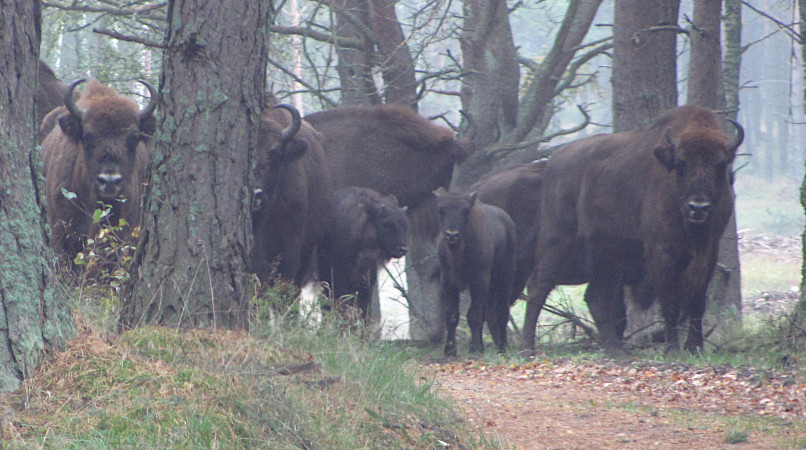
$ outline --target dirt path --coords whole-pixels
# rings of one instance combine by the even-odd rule
[[[726,368],[697,368],[654,365],[650,363],[571,362],[541,361],[532,364],[489,367],[477,362],[431,365],[441,390],[456,400],[472,425],[518,449],[601,449],[688,448],[707,449],[738,447],[725,441],[735,440],[745,449],[806,447],[806,382],[790,374],[759,373]]]

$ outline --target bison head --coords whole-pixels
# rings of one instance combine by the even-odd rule
[[[137,150],[139,145],[146,145],[155,131],[156,121],[153,114],[158,102],[158,94],[155,88],[145,81],[139,81],[149,90],[150,98],[148,105],[140,111],[132,101],[115,95],[108,94],[92,96],[80,105],[74,101],[73,92],[76,86],[86,80],[82,79],[71,84],[65,94],[64,103],[69,112],[58,119],[59,127],[69,139],[79,144],[83,150],[87,176],[92,190],[97,198],[107,202],[122,197],[133,176],[137,176]],[[104,89],[95,81],[91,81],[87,89]]]
[[[405,256],[408,250],[407,239],[407,232],[408,228],[406,214],[407,207],[399,207],[397,198],[390,194],[379,202],[363,199],[361,203],[369,221],[373,227],[385,259],[398,258]]]
[[[673,172],[682,215],[687,223],[693,225],[702,225],[708,223],[718,203],[730,188],[731,164],[735,158],[736,150],[744,139],[744,130],[737,122],[731,121],[737,129],[736,137],[731,140],[723,132],[710,128],[706,128],[683,132],[677,138],[673,138],[670,130],[666,129],[663,144],[654,149],[654,155],[668,171]]]
[[[307,143],[296,136],[302,125],[302,121],[299,112],[293,106],[285,104],[276,105],[272,110],[266,111],[261,119],[260,134],[260,149],[257,159],[257,170],[255,186],[253,190],[254,199],[252,208],[253,212],[259,210],[265,202],[274,192],[280,183],[286,166],[291,162],[301,157],[307,149]],[[282,120],[278,108],[287,110],[291,115],[291,123],[285,127],[281,126]]]
[[[443,188],[439,188],[435,193],[437,197],[437,207],[440,225],[444,240],[450,246],[456,246],[463,242],[464,235],[477,194],[475,191],[469,194],[456,192],[447,192]]]

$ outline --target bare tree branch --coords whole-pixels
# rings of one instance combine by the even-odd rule
[[[780,28],[786,31],[789,36],[798,42],[802,44],[802,36],[795,29],[799,22],[796,22],[792,24],[788,24],[766,12],[759,9],[751,4],[747,1],[742,1],[742,4],[750,9],[756,13],[768,19],[774,23]]]
[[[136,36],[123,34],[116,31],[102,28],[94,28],[91,30],[95,33],[109,36],[115,39],[124,41],[131,42],[139,43],[148,47],[164,49],[168,47],[163,43],[150,40]]]
[[[324,95],[324,93],[308,83],[286,68],[277,61],[269,57],[268,63],[280,70],[287,75],[291,77],[307,89],[308,89],[311,94],[319,98],[325,102],[332,107],[338,106],[338,102],[335,101]]]
[[[296,35],[311,38],[317,41],[334,44],[346,48],[351,48],[361,50],[365,50],[367,45],[365,41],[342,36],[338,36],[313,30],[309,27],[299,26],[286,26],[272,25],[269,30],[278,34],[289,35]]]
[[[128,8],[120,8],[109,6],[105,7],[99,6],[79,5],[74,2],[70,2],[69,4],[43,0],[42,4],[45,8],[50,7],[62,10],[69,11],[97,13],[108,14],[116,16],[143,16],[163,21],[167,21],[167,16],[161,13],[161,9],[167,6],[167,2],[161,2]]]

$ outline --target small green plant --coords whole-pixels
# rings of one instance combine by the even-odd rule
[[[735,444],[744,443],[748,442],[748,433],[744,431],[734,429],[729,431],[723,441],[728,444]]]

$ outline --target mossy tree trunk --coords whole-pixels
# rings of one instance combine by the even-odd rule
[[[225,4],[195,0],[174,0],[168,3],[168,29],[160,87],[162,97],[158,117],[159,124],[144,207],[144,218],[135,266],[123,307],[121,325],[125,328],[149,323],[176,326],[243,328],[247,326],[250,276],[246,269],[252,244],[250,212],[254,156],[258,142],[260,110],[264,93],[269,44],[270,0],[233,0]]]
[[[796,332],[802,337],[806,334],[806,231],[803,232],[802,239],[804,256],[802,266],[802,276],[800,294],[799,300],[795,308],[793,324]],[[803,77],[806,82],[806,43],[803,39],[806,34],[806,0],[798,0],[799,20],[799,28],[801,39],[801,60],[804,68]],[[801,186],[801,204],[806,211],[806,175]],[[803,99],[806,100],[806,84],[804,84]],[[806,112],[806,103],[804,103],[804,109]]]
[[[37,367],[45,351],[49,349],[61,349],[74,332],[75,328],[65,299],[55,287],[56,281],[49,263],[55,260],[46,242],[45,220],[41,209],[42,195],[39,157],[36,138],[38,129],[35,118],[35,99],[40,37],[40,12],[41,4],[39,0],[0,0],[0,68],[0,85],[5,86],[0,92],[0,339],[0,391],[16,390],[24,377]]]

